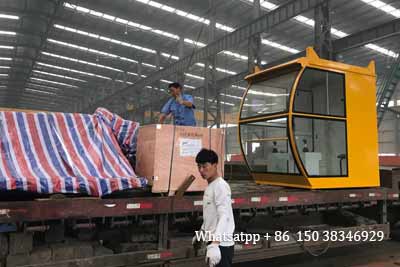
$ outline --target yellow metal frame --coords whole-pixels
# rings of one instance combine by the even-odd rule
[[[248,82],[248,87],[241,102],[238,117],[239,143],[247,165],[257,183],[313,189],[321,188],[379,187],[378,135],[377,137],[376,106],[376,84],[375,65],[373,61],[366,67],[362,67],[321,59],[312,48],[307,48],[306,56],[265,70],[258,70],[245,78]],[[327,118],[346,122],[347,154],[347,164],[348,176],[332,177],[308,177],[300,158],[293,129],[293,116],[307,117],[319,119]],[[300,174],[288,174],[256,173],[251,171],[244,152],[241,140],[240,126],[250,122],[263,121],[281,117],[287,118],[288,138],[292,154]],[[345,75],[345,99],[346,117],[340,117],[301,113],[293,111],[296,90],[305,68],[310,68],[339,73]],[[243,119],[240,118],[246,96],[250,87],[254,81],[268,76],[273,70],[289,68],[295,64],[299,64],[301,68],[290,91],[288,110],[275,114]]]

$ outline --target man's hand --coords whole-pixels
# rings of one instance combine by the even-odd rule
[[[182,95],[178,95],[176,98],[176,100],[179,104],[183,105],[183,102]]]
[[[160,125],[161,124],[164,123],[165,120],[167,116],[166,114],[161,113],[159,120]]]
[[[214,243],[213,243],[207,246],[207,248],[206,256],[205,260],[207,264],[211,267],[213,267],[217,265],[221,260],[221,252],[218,244]]]

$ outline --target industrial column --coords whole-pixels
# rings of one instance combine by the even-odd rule
[[[182,59],[184,55],[184,38],[182,37],[181,36],[178,42],[178,53],[179,59]],[[177,72],[177,81],[183,86],[184,86],[184,82],[185,78],[184,73],[182,70]]]
[[[160,89],[160,80],[158,80],[158,81],[154,83],[150,92],[150,124],[155,123],[154,118],[154,107],[155,99],[159,99],[155,97],[158,95],[155,89],[156,87],[159,91]],[[160,71],[160,51],[157,51],[156,55],[155,56],[155,62],[157,72],[159,69]]]
[[[205,69],[204,68],[205,73],[204,77],[205,77],[204,83],[203,104],[203,126],[207,128],[208,124],[209,102],[208,104],[209,93],[215,91],[215,82],[216,80],[215,75],[216,55],[214,54],[209,56],[206,60]],[[208,32],[208,44],[212,43],[215,39],[216,13],[215,0],[209,0],[210,14],[210,22]]]
[[[248,51],[248,65],[249,73],[253,73],[255,66],[260,66],[261,58],[261,34],[255,34],[249,38]],[[253,5],[253,18],[254,20],[261,16],[261,11],[260,0],[254,0]]]
[[[333,50],[332,46],[331,33],[331,27],[330,4],[330,0],[325,0],[319,5],[315,7],[314,12],[314,18],[315,22],[314,29],[314,50],[316,51],[320,58],[328,59],[332,59]]]

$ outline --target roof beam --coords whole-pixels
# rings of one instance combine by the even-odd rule
[[[141,89],[145,86],[176,73],[184,71],[190,66],[197,62],[216,54],[224,50],[230,49],[241,42],[246,41],[253,35],[263,32],[268,32],[274,27],[286,21],[319,5],[322,0],[293,0],[275,9],[244,26],[243,26],[206,46],[193,54],[182,59],[161,70],[155,72],[151,75],[139,81],[133,85],[115,91],[110,95],[104,97],[99,101],[92,104],[87,110],[93,110],[97,106],[105,105],[110,98]]]
[[[26,16],[21,19],[21,27],[34,30],[36,32],[40,33],[40,41],[37,48],[32,51],[30,56],[34,59],[30,64],[29,71],[23,80],[24,80],[23,86],[18,89],[22,91],[31,76],[36,61],[40,55],[40,51],[46,43],[47,37],[52,27],[53,20],[56,14],[60,7],[62,7],[63,0],[58,0],[50,2],[44,2],[36,0],[35,2],[28,6],[28,11],[29,8],[38,9],[42,9],[46,11],[46,16],[42,17],[38,17]],[[24,43],[27,41],[25,39]]]
[[[363,30],[348,36],[340,39],[333,42],[333,49],[334,53],[340,53],[345,51],[351,49],[373,42],[396,35],[400,34],[400,19],[396,19],[391,21],[387,23],[381,24],[377,26]]]
[[[332,41],[333,49],[333,53],[335,54],[357,47],[379,40],[386,38],[392,37],[393,35],[400,34],[400,19],[397,19],[390,22],[381,24],[377,26],[364,30],[358,32],[343,38]],[[221,79],[217,81],[217,88],[223,88],[241,81],[243,81],[244,77],[248,74],[247,70],[236,75],[230,76],[226,78]],[[263,70],[304,56],[305,56],[305,51],[274,61],[262,66]],[[205,88],[201,85],[194,90],[201,90]],[[149,103],[147,103],[142,106],[147,109]],[[159,100],[165,102],[166,97]],[[153,105],[157,105],[154,102]]]

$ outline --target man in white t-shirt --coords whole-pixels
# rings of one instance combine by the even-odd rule
[[[208,184],[203,197],[203,222],[201,230],[205,235],[205,240],[200,241],[207,241],[206,263],[211,267],[228,267],[232,266],[232,262],[234,251],[234,247],[233,234],[235,226],[232,208],[231,190],[228,184],[218,173],[217,167],[218,165],[218,156],[213,150],[203,149],[196,155],[196,162],[202,178],[207,180]],[[197,241],[196,235],[192,241]]]

